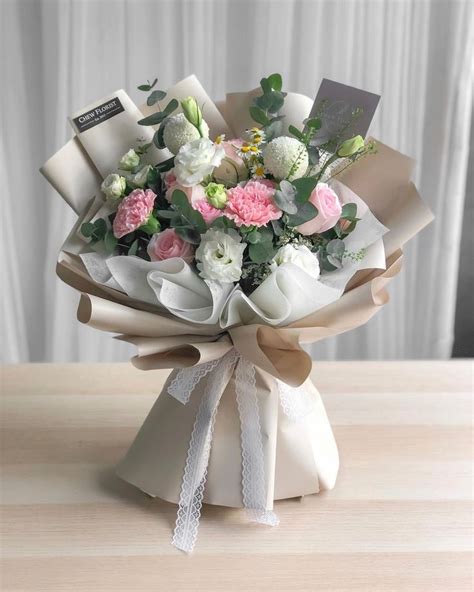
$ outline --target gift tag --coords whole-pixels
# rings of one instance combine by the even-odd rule
[[[347,139],[357,135],[366,136],[380,99],[379,95],[327,79],[323,79],[319,89],[310,114],[310,118],[320,118],[322,124],[314,139],[317,146],[325,145],[326,150],[334,151],[337,145]]]

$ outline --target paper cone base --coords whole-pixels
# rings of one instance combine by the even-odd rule
[[[267,509],[272,509],[274,500],[298,497],[333,488],[337,477],[339,462],[337,446],[319,393],[309,379],[303,386],[312,399],[313,408],[303,420],[293,420],[285,415],[280,403],[277,383],[274,378],[257,368],[257,390],[265,463]],[[167,393],[167,384],[151,410],[125,457],[117,467],[118,476],[153,497],[157,497],[173,503],[178,503],[188,447],[198,407],[205,385],[205,379],[194,390],[188,403],[183,405]],[[212,442],[204,499],[204,503],[232,507],[243,507],[242,494],[240,424],[236,401],[234,377],[226,388],[219,405]],[[168,380],[174,378],[174,371]]]

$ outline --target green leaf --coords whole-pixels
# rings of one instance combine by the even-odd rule
[[[139,125],[146,126],[151,126],[160,124],[168,115],[168,113],[163,111],[164,112],[157,112],[150,115],[142,119],[137,122]]]
[[[156,169],[155,167],[151,167],[148,172],[147,177],[147,184],[150,188],[156,192],[155,189],[158,190],[158,186],[160,183],[160,177],[159,173]]]
[[[176,227],[175,230],[177,234],[187,242],[198,245],[200,242],[200,233],[195,230],[191,228],[185,227]]]
[[[229,228],[235,228],[235,223],[231,220],[225,216],[220,216],[214,220],[211,224],[210,226],[214,228],[218,228],[224,230],[224,231]]]
[[[264,94],[270,93],[272,90],[271,84],[268,78],[264,77],[260,80],[260,84]]]
[[[172,112],[178,108],[179,104],[177,100],[175,99],[171,99],[164,109],[163,112],[164,113],[167,115],[171,114]]]
[[[91,237],[94,231],[95,225],[90,222],[86,222],[81,225],[81,232],[84,237],[89,238]]]
[[[307,147],[308,154],[309,164],[314,166],[314,165],[318,164],[319,160],[319,151],[317,147],[315,146],[311,146],[311,145]]]
[[[305,126],[313,130],[318,130],[322,127],[322,122],[320,118],[310,118],[305,122]]]
[[[345,246],[344,242],[340,239],[332,239],[326,246],[326,252],[330,255],[339,259],[344,255],[345,250]]]
[[[136,255],[138,251],[138,241],[136,238],[131,245],[128,251],[127,255],[130,256],[136,256]]]
[[[259,107],[254,105],[249,107],[249,111],[251,116],[253,120],[262,125],[268,125],[270,122],[270,120],[264,111]]]
[[[357,205],[354,203],[347,203],[343,205],[342,209],[341,218],[352,221],[356,219],[357,211]]]
[[[151,93],[147,99],[147,104],[148,106],[152,106],[158,102],[159,101],[163,100],[166,96],[166,92],[161,90],[156,90]]]
[[[188,198],[184,192],[180,190],[175,190],[172,195],[171,199],[172,203],[181,215],[183,219],[196,229],[197,233],[203,234],[206,232],[207,228],[206,222],[199,211],[193,209],[189,202]]]
[[[282,93],[278,91],[275,91],[270,94],[272,100],[270,106],[268,110],[273,113],[275,113],[279,111],[282,107],[284,103],[284,97]]]
[[[308,201],[310,197],[312,192],[315,188],[317,184],[317,179],[314,177],[303,177],[292,181],[292,184],[296,191],[296,201],[300,203],[304,203]]]
[[[153,137],[153,142],[156,147],[160,149],[164,149],[165,145],[163,136],[166,123],[166,118],[161,124],[159,128],[155,133]]]
[[[159,210],[158,209],[157,214],[160,218],[166,219],[170,219],[170,220],[178,216],[180,214],[174,210]]]
[[[156,170],[160,172],[161,173],[171,170],[174,166],[174,157],[171,157],[171,158],[164,161],[155,165]]]
[[[254,230],[247,234],[246,235],[246,241],[252,244],[256,244],[260,242],[261,240],[261,234],[256,230]]]
[[[268,142],[277,137],[282,136],[283,125],[280,119],[273,118],[269,125],[265,126],[266,141]]]
[[[104,243],[105,249],[107,253],[112,254],[117,246],[118,240],[114,235],[112,231],[110,229],[106,234],[104,239]]]
[[[292,125],[290,125],[288,129],[289,133],[296,137],[296,138],[300,140],[304,139],[304,134],[294,126]]]
[[[146,91],[147,92],[151,90],[155,86],[157,82],[157,78],[156,77],[152,84],[148,81],[147,80],[147,84],[143,84],[138,86],[137,88],[142,91]]]
[[[309,202],[306,202],[299,206],[297,214],[287,216],[287,221],[288,225],[293,227],[298,226],[314,218],[318,214],[318,210],[314,205]]]
[[[277,73],[274,73],[267,77],[268,84],[269,84],[271,89],[277,91],[281,91],[282,87],[282,78],[281,74]]]
[[[272,94],[270,91],[269,93],[265,93],[262,95],[254,99],[254,104],[262,109],[262,110],[267,111],[271,106],[273,101]]]
[[[261,241],[257,243],[249,245],[249,255],[251,260],[255,263],[263,263],[268,261],[274,257],[276,250],[272,242],[266,241]]]

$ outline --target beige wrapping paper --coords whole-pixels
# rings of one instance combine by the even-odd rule
[[[387,261],[386,270],[365,270],[356,274],[339,300],[285,327],[254,325],[233,327],[224,332],[219,326],[191,324],[151,306],[135,301],[123,293],[95,282],[87,273],[78,256],[83,246],[75,228],[71,233],[58,259],[57,274],[67,283],[83,293],[77,314],[80,321],[98,329],[118,333],[118,338],[137,345],[138,354],[132,361],[139,369],[184,368],[219,359],[233,348],[256,366],[257,395],[263,439],[267,510],[272,508],[273,500],[309,494],[334,487],[338,469],[337,447],[319,394],[309,379],[312,362],[302,346],[355,328],[367,322],[388,300],[386,286],[401,269],[402,246],[432,220],[432,214],[423,203],[410,179],[413,162],[407,157],[377,141],[378,153],[362,159],[337,177],[364,200],[374,214],[390,231],[384,238]],[[186,455],[196,413],[205,385],[205,381],[199,383],[184,406],[163,390],[118,470],[120,476],[149,494],[174,502],[178,501]],[[219,404],[212,445],[204,501],[208,503],[235,507],[242,506],[240,428],[233,375]],[[75,159],[65,163],[68,176],[72,169],[83,171],[85,180],[81,193],[70,183],[59,165],[64,148],[43,167],[42,172],[74,209],[81,214],[78,224],[96,214],[100,196],[90,193],[98,182],[98,174],[84,143],[80,145],[76,142],[67,148]],[[247,107],[255,91],[231,94],[216,108],[209,99],[203,113],[210,125],[212,138],[219,133],[236,134],[248,125]],[[302,385],[314,404],[311,411],[302,421],[295,421],[283,413],[278,394],[277,379],[295,387]],[[307,116],[312,103],[307,97],[289,93],[286,102],[288,123],[298,123]],[[189,77],[170,90],[170,96],[181,99],[189,95],[203,96],[204,90],[194,77]],[[95,201],[86,208],[95,195]]]

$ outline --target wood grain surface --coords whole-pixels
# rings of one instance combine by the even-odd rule
[[[276,529],[249,523],[242,510],[204,506],[196,550],[188,557],[169,545],[177,507],[148,497],[114,476],[114,464],[122,457],[154,401],[166,376],[166,372],[140,372],[129,365],[11,365],[2,368],[1,496],[2,530],[1,592],[218,591],[459,592],[472,590],[472,475],[472,363],[468,361],[418,362],[340,362],[315,364],[313,376],[325,403],[340,448],[341,468],[336,488],[328,493],[275,503],[282,524]]]

